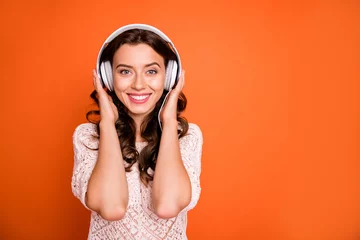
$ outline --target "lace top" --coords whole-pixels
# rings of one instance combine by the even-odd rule
[[[147,239],[186,239],[187,213],[190,209],[194,208],[198,201],[201,189],[200,184],[201,160],[203,139],[201,129],[195,124],[189,122],[189,129],[187,135],[183,137],[179,140],[182,159],[191,182],[192,194],[190,204],[181,211],[177,217],[169,219],[161,219],[154,213],[151,200],[152,182],[146,188],[142,183],[140,179],[137,163],[134,164],[131,172],[126,172],[126,175],[128,184],[129,198],[127,210],[125,216],[120,221],[109,221],[105,220],[97,213],[88,208],[85,203],[85,194],[87,190],[88,181],[97,160],[99,137],[96,130],[96,125],[91,123],[85,123],[78,126],[73,135],[74,157],[74,165],[72,179],[72,192],[91,213],[91,217],[88,240],[94,240]],[[147,143],[141,142],[136,142],[136,149],[140,152]]]

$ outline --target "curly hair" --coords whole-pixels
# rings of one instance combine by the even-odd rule
[[[142,183],[146,186],[153,180],[153,176],[149,169],[155,170],[161,137],[161,131],[157,116],[163,101],[168,91],[164,90],[161,97],[152,112],[147,115],[143,121],[140,128],[141,137],[145,139],[148,143],[139,154],[135,146],[136,139],[135,135],[136,131],[134,120],[128,114],[128,110],[118,98],[114,91],[106,90],[111,97],[118,110],[119,117],[115,123],[117,133],[123,158],[128,163],[125,168],[126,172],[130,172],[134,163],[138,161],[138,166]],[[149,45],[155,51],[163,57],[166,67],[169,60],[176,60],[176,56],[170,47],[168,43],[156,34],[150,31],[137,29],[134,29],[123,32],[107,45],[101,57],[101,61],[109,60],[112,66],[113,58],[116,51],[124,44],[136,45],[142,43]],[[177,108],[177,119],[179,127],[178,130],[179,139],[186,135],[189,128],[187,119],[179,115],[185,110],[187,103],[186,97],[182,91],[178,97]],[[100,136],[99,118],[100,110],[91,110],[85,115],[88,121],[97,125],[97,130]],[[95,90],[89,95],[95,102],[99,109],[99,104]],[[95,115],[97,118],[91,118]]]

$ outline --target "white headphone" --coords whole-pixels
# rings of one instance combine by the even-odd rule
[[[147,30],[152,32],[158,35],[170,45],[174,52],[177,58],[177,61],[169,60],[166,69],[166,74],[164,88],[167,90],[171,90],[174,86],[178,80],[181,73],[181,64],[180,57],[174,45],[168,37],[162,32],[158,29],[152,26],[144,24],[131,24],[122,27],[113,32],[105,41],[102,46],[100,50],[98,55],[96,68],[103,86],[107,87],[110,91],[114,91],[113,86],[112,67],[110,61],[100,62],[101,57],[104,50],[109,43],[115,38],[122,33],[128,30],[135,29]]]
[[[181,62],[180,57],[173,43],[163,32],[156,28],[152,26],[144,24],[130,24],[122,27],[116,30],[106,39],[101,48],[98,55],[96,69],[101,81],[102,85],[112,91],[114,90],[113,85],[112,67],[110,61],[100,62],[101,57],[104,50],[109,43],[119,35],[124,32],[133,29],[137,29],[150,31],[156,34],[168,43],[171,47],[177,58],[177,60],[169,60],[166,69],[166,74],[165,78],[164,89],[169,91],[164,100],[159,111],[158,118],[159,123],[161,128],[160,114],[166,100],[169,94],[171,89],[175,86],[181,74]]]

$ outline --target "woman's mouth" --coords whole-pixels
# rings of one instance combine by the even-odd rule
[[[149,98],[151,94],[128,94],[130,101],[136,104],[142,104],[146,102]]]

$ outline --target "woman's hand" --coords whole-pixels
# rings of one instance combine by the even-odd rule
[[[184,74],[185,76],[185,71],[183,70],[181,75],[179,79],[179,81],[174,89],[170,90],[169,96],[167,98],[163,108],[161,111],[160,115],[160,119],[163,124],[165,124],[168,122],[173,122],[173,121],[177,122],[177,106],[179,94],[180,94],[183,88],[185,83],[185,79]]]
[[[96,72],[96,70],[93,70],[93,74],[94,86],[97,93],[97,97],[99,101],[99,103],[101,122],[106,122],[106,121],[110,122],[114,124],[118,118],[118,110],[114,103],[113,104],[112,98],[108,95],[104,89],[101,84],[100,79]]]

